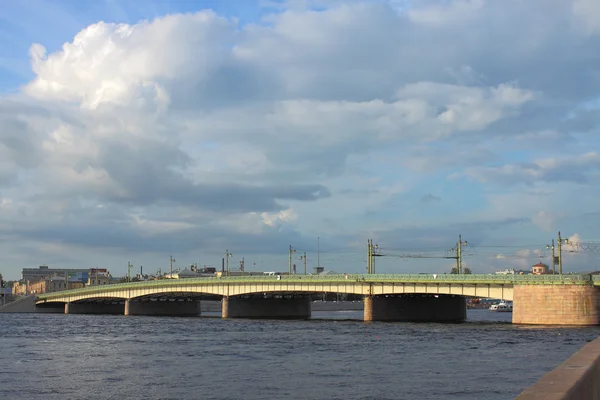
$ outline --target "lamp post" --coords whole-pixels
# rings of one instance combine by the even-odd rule
[[[127,280],[129,282],[131,282],[131,271],[130,273],[131,269],[135,266],[129,262],[128,261],[128,265]]]
[[[229,276],[229,258],[234,254],[229,253],[228,249],[226,249],[226,258],[225,256],[226,264],[226,276]]]
[[[173,271],[173,263],[177,261],[172,257],[174,256],[170,256],[170,274],[169,279],[170,279],[174,278],[172,277]]]
[[[553,274],[556,274],[556,266],[555,247],[555,243],[553,238],[552,241],[551,245],[546,245],[546,249],[551,249],[552,251],[552,266]]]
[[[305,253],[301,256],[300,257],[301,261],[302,259],[304,263],[304,275],[307,275],[307,261],[306,252],[303,252]]]
[[[296,252],[296,250],[292,248],[291,244],[289,247],[289,275],[292,275],[292,260],[293,254],[297,253]]]

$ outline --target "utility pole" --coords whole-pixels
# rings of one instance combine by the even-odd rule
[[[240,262],[240,269],[242,273],[242,277],[244,274],[244,258],[242,258]]]
[[[296,253],[296,250],[292,248],[291,244],[289,247],[289,275],[292,275],[292,258],[294,253]]]
[[[371,239],[368,239],[367,244],[367,274],[370,274],[371,272],[372,253],[372,248]]]
[[[467,241],[462,241],[462,237],[459,233],[459,240],[457,246],[457,257],[458,265],[457,263],[458,271],[456,271],[460,274],[464,274],[462,263],[462,249],[463,245],[465,246],[469,245]]]
[[[375,246],[372,245],[372,252],[371,250],[372,256],[372,260],[371,267],[372,269],[371,273],[374,274],[376,273],[376,268],[375,257],[379,256],[379,253],[378,255],[377,251],[379,247],[378,244],[373,245]]]
[[[562,275],[562,242],[568,243],[568,239],[565,239],[561,238],[561,234],[559,230],[558,235],[558,260],[559,270],[559,274]]]
[[[225,259],[226,263],[226,276],[229,276],[229,258],[234,254],[229,253],[228,249],[226,249],[226,255]]]
[[[459,268],[458,273],[461,274],[462,274],[462,241],[460,233],[459,235],[459,239],[457,249],[457,255],[459,263],[458,268]]]
[[[378,248],[378,244],[374,245],[373,244],[372,239],[369,239],[367,244],[368,250],[368,258],[367,273],[370,274],[374,274],[375,272],[375,257],[380,255],[375,252]]]
[[[461,266],[460,257],[460,252],[458,251],[458,247],[457,245],[456,262],[456,273],[459,274],[460,272],[460,264]]]
[[[173,271],[173,263],[177,261],[172,257],[172,254],[170,257],[170,279],[174,278],[172,277]]]
[[[449,258],[455,258],[456,260],[456,274],[463,274],[462,259],[462,247],[468,245],[468,241],[462,241],[462,237],[459,233],[459,239],[455,248],[450,249],[450,253],[456,251],[456,256],[454,257],[446,257]]]

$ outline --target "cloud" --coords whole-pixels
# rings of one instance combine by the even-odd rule
[[[592,55],[599,42],[595,2],[558,0],[553,8],[541,2],[431,1],[422,2],[308,1],[263,4],[259,18],[248,22],[210,10],[154,17],[148,14],[137,23],[95,21],[77,32],[77,15],[62,15],[72,36],[59,48],[50,45],[41,34],[28,53],[34,78],[0,97],[0,248],[16,268],[41,262],[78,264],[83,256],[95,264],[121,265],[124,258],[138,253],[146,265],[166,254],[180,253],[177,257],[220,259],[224,249],[269,258],[277,270],[288,245],[313,249],[315,237],[327,237],[330,245],[362,252],[365,238],[372,236],[384,245],[447,249],[453,246],[459,233],[480,246],[516,237],[536,243],[550,230],[565,229],[589,236],[594,218],[581,216],[595,211],[600,163],[596,131],[600,117],[594,101],[600,88]],[[499,251],[471,263],[476,270],[485,270]],[[349,258],[338,263],[362,271],[361,260]],[[395,263],[380,261],[379,271],[395,270]],[[123,18],[133,11],[125,6],[117,11]]]
[[[600,33],[600,5],[595,0],[574,0],[572,6],[572,11],[574,18],[574,25],[585,33],[591,35]]]
[[[545,211],[539,211],[536,215],[532,217],[532,222],[546,231],[550,231],[554,229],[556,221],[556,216],[549,213]]]
[[[422,196],[419,201],[422,203],[427,203],[438,202],[442,200],[441,197],[436,196],[430,193],[427,194]]]
[[[536,160],[527,163],[509,164],[497,167],[474,167],[467,169],[467,175],[483,182],[487,182],[492,181],[508,185],[513,185],[522,183],[530,185],[540,182],[546,182],[550,183],[563,181],[584,184],[593,184],[597,180],[600,167],[600,155],[594,151],[588,153],[569,156],[563,156],[559,158],[548,158]]]

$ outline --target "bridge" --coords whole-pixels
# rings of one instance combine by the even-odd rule
[[[35,308],[41,312],[86,313],[108,313],[130,315],[199,315],[199,301],[206,299],[222,299],[222,318],[310,318],[310,293],[344,293],[364,296],[364,321],[460,321],[466,318],[465,296],[510,300],[514,301],[513,323],[595,325],[599,323],[600,277],[593,275],[536,275],[424,274],[341,274],[337,275],[293,275],[220,277],[159,280],[96,286],[37,295]]]

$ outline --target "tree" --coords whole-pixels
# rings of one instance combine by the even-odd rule
[[[463,269],[463,274],[472,274],[472,272],[470,268],[466,267],[464,268]],[[453,267],[451,270],[450,274],[457,274],[459,273],[457,267]]]

